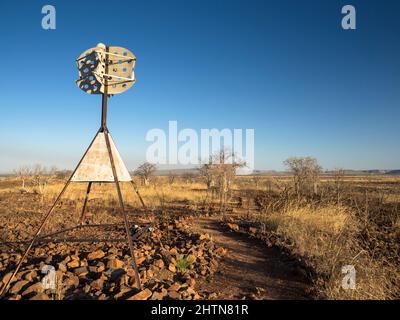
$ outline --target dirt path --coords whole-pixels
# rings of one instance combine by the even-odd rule
[[[193,227],[200,231],[211,235],[216,245],[221,246],[228,250],[227,254],[220,260],[218,270],[210,280],[206,283],[201,284],[199,290],[217,293],[216,299],[311,299],[309,292],[311,288],[310,284],[296,267],[276,248],[269,248],[260,241],[238,233],[229,231],[224,229],[216,218],[197,218],[192,221]]]

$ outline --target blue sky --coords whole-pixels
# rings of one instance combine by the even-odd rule
[[[145,160],[145,152],[150,143],[145,141],[146,132],[153,128],[168,129],[168,120],[178,120],[178,129],[225,128],[255,128],[255,167],[259,169],[283,169],[282,161],[291,156],[316,156],[324,168],[383,169],[400,168],[399,127],[400,110],[400,1],[316,1],[241,1],[237,0],[191,1],[174,1],[67,1],[22,1],[17,4],[10,1],[0,3],[0,21],[2,76],[0,80],[0,172],[7,172],[22,165],[37,164],[72,169],[99,127],[101,97],[84,93],[74,84],[78,76],[74,61],[81,53],[99,42],[127,47],[137,55],[136,74],[137,82],[132,89],[111,99],[109,105],[109,129],[130,170]],[[341,27],[341,7],[347,4],[355,5],[357,12],[357,30],[344,31]],[[57,29],[45,31],[41,27],[41,7],[46,4],[55,5],[57,12]]]

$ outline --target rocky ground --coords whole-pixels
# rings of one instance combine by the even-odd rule
[[[170,299],[210,299],[214,294],[206,291],[198,292],[195,288],[218,268],[218,257],[225,252],[223,248],[217,248],[208,234],[192,232],[184,221],[175,221],[159,225],[151,231],[146,231],[135,243],[135,253],[143,289],[139,290],[135,278],[134,270],[130,263],[130,258],[127,243],[102,243],[94,244],[72,243],[73,244],[51,242],[37,246],[32,250],[32,254],[13,280],[5,298],[14,300],[27,299],[117,299],[140,300],[151,299],[155,300]],[[3,247],[0,256],[0,274],[3,285],[11,275],[11,271],[22,256],[11,249],[7,250]],[[45,265],[54,266],[57,278],[56,288],[45,290],[42,283],[43,275],[41,271]]]
[[[106,207],[102,201],[94,199],[90,203],[90,209],[85,220],[85,228],[76,229],[44,239],[34,246],[29,256],[12,282],[7,293],[3,298],[16,300],[27,299],[41,300],[52,299],[99,299],[104,300],[127,299],[131,300],[194,299],[300,299],[312,297],[310,281],[298,263],[275,248],[269,248],[264,241],[256,240],[257,227],[245,226],[246,233],[241,234],[236,220],[231,223],[222,223],[218,218],[207,216],[200,217],[199,211],[180,206],[168,207],[162,216],[155,211],[150,215],[133,207],[127,206],[132,235],[136,237],[142,230],[143,234],[134,241],[135,255],[139,270],[142,290],[136,282],[127,241],[117,242],[112,240],[124,238],[125,234],[120,213],[115,202]],[[46,205],[42,205],[37,195],[11,192],[0,192],[0,287],[6,283],[19,260],[27,241],[31,239],[47,209]],[[50,234],[61,229],[75,227],[79,220],[80,208],[74,200],[67,199],[62,201],[41,234]],[[45,275],[42,270],[54,267],[57,280],[54,289],[45,289],[42,282]],[[104,239],[102,243],[65,241],[64,237],[75,241],[82,238]]]

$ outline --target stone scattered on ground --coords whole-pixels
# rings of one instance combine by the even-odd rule
[[[143,290],[129,298],[126,300],[147,300],[148,298],[152,296],[152,291],[149,289],[147,288]]]
[[[239,225],[234,223],[227,223],[227,226],[230,230],[238,232],[236,231],[239,231]]]
[[[135,249],[135,258],[139,273],[142,289],[140,290],[135,275],[135,270],[131,263],[130,252],[127,243],[98,243],[94,244],[80,243],[52,243],[42,244],[34,248],[28,260],[17,274],[11,283],[5,299],[16,300],[26,299],[35,300],[62,299],[97,299],[101,300],[114,299],[142,300],[185,299],[189,300],[209,298],[209,294],[196,292],[196,285],[214,273],[218,265],[217,258],[227,252],[222,248],[216,248],[209,234],[202,234],[194,233],[186,224],[184,220],[177,220],[170,223],[161,224],[151,232],[147,232],[134,243]],[[10,277],[15,265],[21,257],[20,253],[12,252],[5,252],[0,251],[0,285],[4,285]],[[53,266],[56,275],[55,288],[45,288],[43,284],[44,275],[42,271],[45,265]]]

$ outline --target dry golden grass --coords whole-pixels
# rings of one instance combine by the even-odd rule
[[[160,183],[147,186],[139,186],[140,193],[147,206],[151,207],[155,207],[159,206],[163,203],[175,203],[186,202],[197,203],[202,201],[207,195],[207,191],[204,185],[200,183],[184,184],[186,183],[175,183],[171,185],[163,183]],[[115,184],[111,183],[105,183],[101,184],[94,184],[90,193],[89,199],[102,199],[106,205],[115,202],[117,198]],[[120,183],[124,200],[128,204],[138,208],[141,205],[135,191],[130,183]],[[66,193],[65,197],[78,202],[83,200],[85,196],[87,184],[83,183],[75,184],[70,185]],[[61,190],[64,184],[60,182],[46,187],[44,196],[47,203],[55,199]]]
[[[386,261],[374,259],[368,251],[363,249],[359,243],[358,238],[361,230],[361,226],[353,211],[345,206],[335,205],[329,205],[321,207],[314,207],[310,205],[302,206],[293,204],[281,212],[274,213],[262,219],[267,231],[274,232],[284,239],[286,243],[290,243],[291,251],[312,264],[313,269],[325,279],[314,279],[322,294],[329,299],[390,299],[396,296],[398,288],[395,284],[399,279],[397,266],[391,264]],[[356,271],[356,288],[344,290],[341,285],[344,274],[342,274],[342,266],[353,265]]]

